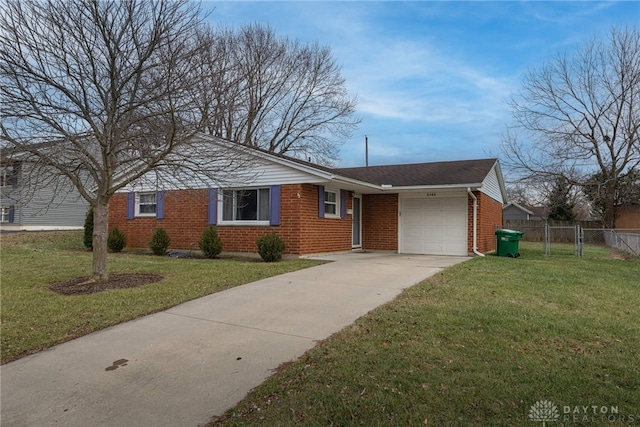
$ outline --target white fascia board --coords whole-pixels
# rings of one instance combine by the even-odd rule
[[[379,193],[388,193],[411,192],[443,190],[464,189],[465,191],[470,187],[475,190],[481,187],[483,183],[461,184],[439,185],[409,186],[389,186],[384,184],[380,185],[368,183],[363,181],[338,176],[333,181],[337,183],[343,183],[349,186],[357,186],[361,192],[368,191]]]
[[[379,187],[382,191],[387,192],[391,192],[422,191],[444,189],[477,189],[481,187],[483,183],[472,183],[468,184],[460,184],[438,185],[412,186],[390,186],[388,187],[383,185]]]
[[[343,183],[349,186],[355,186],[369,190],[381,191],[382,187],[378,185],[365,182],[354,179],[342,177],[343,176],[334,176],[332,181],[339,183]]]

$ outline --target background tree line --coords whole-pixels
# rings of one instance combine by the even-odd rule
[[[505,163],[514,175],[520,177],[522,186],[533,186],[532,193],[545,196],[556,214],[563,216],[572,203],[571,198],[584,198],[606,227],[615,227],[616,209],[624,205],[640,205],[639,191],[640,159],[640,33],[637,27],[625,28],[613,28],[605,39],[594,38],[577,51],[559,53],[549,58],[542,64],[529,70],[525,75],[520,92],[512,97],[511,104],[514,119],[503,139],[503,151]]]

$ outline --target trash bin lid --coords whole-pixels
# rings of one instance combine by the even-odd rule
[[[517,236],[522,236],[524,233],[524,231],[519,231],[507,229],[498,229],[500,230],[496,230],[495,233],[497,235],[501,235],[508,236],[506,235]]]

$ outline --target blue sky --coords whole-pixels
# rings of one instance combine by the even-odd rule
[[[505,1],[493,2],[477,1],[473,2],[329,1],[317,2],[219,1],[202,3],[205,10],[213,10],[209,18],[213,25],[236,26],[256,22],[270,25],[278,35],[330,46],[346,80],[348,90],[358,98],[358,114],[362,122],[351,138],[342,144],[340,166],[362,166],[365,162],[365,134],[369,140],[369,165],[500,157],[501,136],[512,117],[507,103],[511,94],[518,91],[523,73],[530,67],[536,67],[556,52],[573,52],[593,37],[605,37],[612,26],[640,25],[640,1],[577,2]]]

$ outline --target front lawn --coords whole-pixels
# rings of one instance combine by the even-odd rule
[[[82,232],[51,232],[8,234],[2,235],[0,244],[1,292],[1,357],[3,363],[109,326],[165,309],[189,300],[260,279],[315,265],[320,262],[308,260],[290,260],[273,263],[224,259],[213,260],[201,259],[182,259],[122,253],[109,255],[109,273],[153,273],[165,277],[161,281],[134,288],[110,290],[87,295],[64,296],[49,290],[49,284],[91,274],[91,254],[82,247]]]
[[[587,259],[570,256],[544,256],[541,248],[521,242],[522,257],[517,259],[495,257],[477,258],[451,268],[406,291],[394,301],[369,313],[354,324],[321,343],[298,360],[280,367],[277,373],[249,394],[246,399],[210,425],[215,426],[260,425],[471,426],[540,426],[546,420],[548,425],[638,425],[640,421],[640,261],[609,260],[610,253],[605,249]]]

